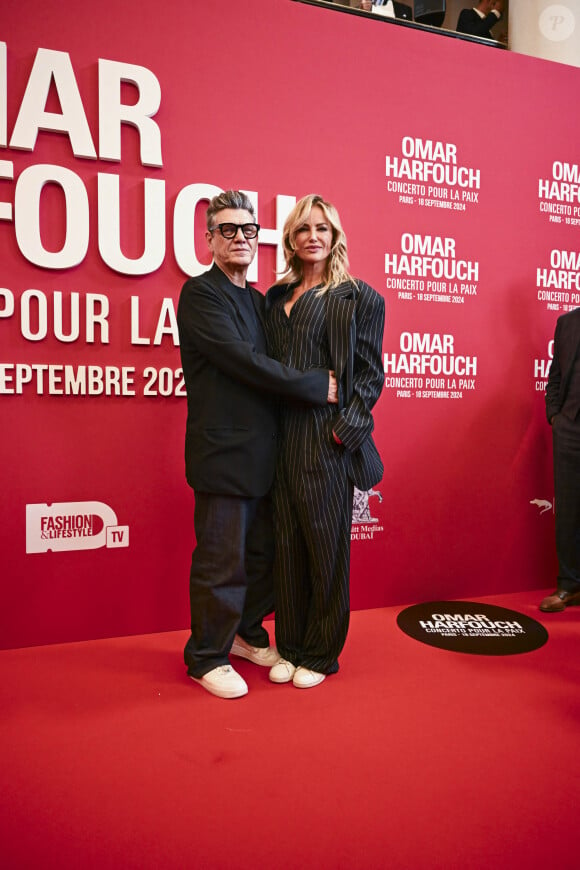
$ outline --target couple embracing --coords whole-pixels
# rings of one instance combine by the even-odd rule
[[[190,571],[191,634],[183,653],[190,677],[219,698],[237,698],[246,694],[249,686],[231,665],[230,656],[237,656],[269,668],[270,681],[310,689],[338,670],[338,658],[346,639],[350,614],[349,595],[350,532],[354,486],[365,491],[381,480],[383,467],[371,436],[373,425],[372,411],[383,386],[382,351],[384,300],[374,289],[349,274],[345,237],[336,208],[316,194],[303,197],[288,216],[282,235],[287,270],[265,297],[247,283],[246,276],[257,250],[259,229],[251,201],[241,191],[226,191],[209,201],[206,239],[214,260],[211,269],[184,283],[178,306],[179,335],[188,406],[185,453],[187,481],[195,492],[194,522],[196,539]],[[262,619],[275,609],[276,646],[272,645]]]

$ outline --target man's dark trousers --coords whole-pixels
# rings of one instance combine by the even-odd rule
[[[269,643],[268,634],[261,624],[264,617],[274,609],[271,571],[273,542],[270,498],[252,498],[196,492],[194,521],[197,543],[193,553],[190,576],[191,636],[184,653],[189,675],[198,679],[216,667],[229,664],[228,654],[236,633],[253,646],[264,647]]]
[[[556,549],[559,563],[558,588],[567,592],[580,592],[580,419],[571,420],[565,413],[560,413],[553,419],[553,445],[556,525]]]

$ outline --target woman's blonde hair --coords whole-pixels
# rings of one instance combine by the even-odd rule
[[[317,194],[310,194],[300,199],[288,216],[284,225],[282,241],[286,265],[284,273],[277,283],[300,283],[303,278],[303,266],[301,261],[295,253],[295,239],[299,229],[309,217],[313,207],[318,206],[323,212],[332,230],[332,247],[326,263],[323,285],[318,292],[323,293],[332,288],[349,281],[355,283],[348,270],[347,242],[336,208]]]

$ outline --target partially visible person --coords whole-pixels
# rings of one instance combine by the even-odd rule
[[[329,2],[335,2],[340,5],[348,6],[352,8],[357,8],[368,12],[372,11],[372,0],[329,0]]]
[[[278,398],[322,407],[337,400],[336,381],[326,366],[300,372],[267,357],[263,318],[264,297],[246,282],[247,271],[257,251],[259,226],[256,222],[252,204],[243,192],[229,190],[213,198],[208,207],[206,240],[215,263],[208,271],[185,282],[179,300],[177,317],[188,406],[185,449],[186,477],[195,494],[194,522],[196,538],[190,573],[191,634],[183,652],[189,675],[210,693],[222,698],[239,698],[248,692],[247,684],[229,663],[230,653],[270,668],[280,658],[261,622],[273,609],[271,505],[268,496],[274,476],[278,426]]]
[[[491,32],[491,28],[495,26],[502,17],[504,5],[504,0],[480,0],[475,7],[468,9],[463,9],[460,13],[457,24],[456,30],[459,32],[477,36],[489,39],[495,39]]]
[[[301,198],[288,217],[282,234],[287,270],[283,278],[266,293],[268,351],[283,364],[301,369],[313,367],[333,370],[339,382],[339,405],[310,408],[286,405],[282,409],[281,439],[273,494],[275,543],[274,577],[276,610],[276,641],[282,660],[270,669],[270,679],[276,683],[292,682],[298,688],[312,688],[339,669],[338,659],[346,640],[350,614],[349,591],[350,541],[354,486],[366,492],[382,478],[383,466],[371,436],[374,427],[372,411],[384,384],[382,347],[385,313],[384,299],[366,283],[349,275],[345,237],[336,208],[316,194]]]
[[[548,420],[552,427],[555,495],[556,549],[559,566],[556,591],[541,602],[540,609],[545,612],[559,612],[571,605],[580,605],[580,307],[558,318],[554,338],[554,352],[546,392],[546,411]]]
[[[401,19],[409,21],[413,21],[414,10],[412,5],[399,2],[396,0],[373,0],[371,11],[389,17]]]

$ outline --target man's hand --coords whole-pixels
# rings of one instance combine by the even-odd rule
[[[329,382],[328,395],[327,402],[331,404],[338,404],[338,384],[335,375],[333,371],[329,371]]]

